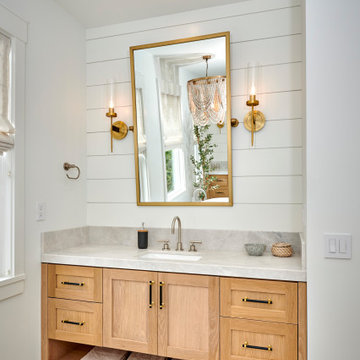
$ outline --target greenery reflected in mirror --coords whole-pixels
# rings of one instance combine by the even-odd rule
[[[135,155],[138,205],[232,205],[231,156],[230,91],[229,48],[229,33],[222,33],[213,35],[134,47],[130,48],[132,72],[133,105],[135,129]]]

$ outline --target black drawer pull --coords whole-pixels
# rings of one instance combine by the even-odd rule
[[[244,298],[242,298],[242,302],[249,302],[256,303],[271,304],[273,303],[271,299],[263,300],[249,299],[246,297]]]
[[[266,347],[251,345],[248,344],[248,342],[244,342],[244,344],[242,344],[243,349],[244,348],[247,348],[261,350],[268,351],[272,351],[272,347],[273,346],[269,345]]]
[[[62,281],[61,284],[64,285],[80,286],[80,287],[84,286],[84,282],[79,283],[73,282]]]
[[[153,308],[151,307],[155,304],[154,303],[152,299],[152,286],[155,282],[153,281],[149,281],[149,308]]]
[[[61,320],[62,323],[67,324],[75,325],[80,326],[82,326],[86,323],[84,322],[78,322],[67,320]]]

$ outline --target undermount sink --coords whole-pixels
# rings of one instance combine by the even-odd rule
[[[155,252],[153,253],[148,253],[140,256],[141,259],[158,260],[166,260],[183,261],[187,261],[194,262],[199,261],[202,257],[198,255],[186,254],[182,254],[163,252]]]

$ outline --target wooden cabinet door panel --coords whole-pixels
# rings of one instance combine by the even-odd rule
[[[103,330],[103,342],[104,346],[108,347],[140,352],[157,355],[157,273],[153,272],[111,269],[104,269],[103,274],[104,293],[103,310],[104,319]],[[153,304],[150,308],[150,287],[152,290],[152,298]]]
[[[221,318],[220,337],[221,335],[221,360],[297,360],[297,326],[293,324],[287,324],[228,318]]]
[[[159,285],[163,284],[162,291],[163,308],[158,308],[158,354],[161,356],[171,357],[181,359],[214,360],[218,359],[219,355],[219,280],[217,277],[194,275],[189,275],[165,273],[159,273],[158,276]]]
[[[264,280],[231,278],[221,278],[220,283],[221,315],[224,316],[258,320],[282,322],[297,324],[297,283],[293,282]]]

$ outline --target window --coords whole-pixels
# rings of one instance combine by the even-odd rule
[[[167,196],[167,200],[176,200],[175,198],[186,190],[185,176],[184,161],[184,154],[182,148],[174,148],[165,151],[166,178]]]
[[[24,226],[24,171],[25,97],[25,54],[27,38],[27,23],[23,20],[5,8],[0,3],[0,19],[7,19],[0,26],[0,300],[20,294],[24,289],[24,239],[25,235]]]
[[[0,278],[12,275],[13,264],[12,263],[12,248],[13,238],[12,223],[13,193],[11,176],[12,172],[12,151],[14,144],[14,133],[15,129],[10,120],[10,108],[11,101],[10,92],[11,56],[11,42],[10,38],[0,32]]]

